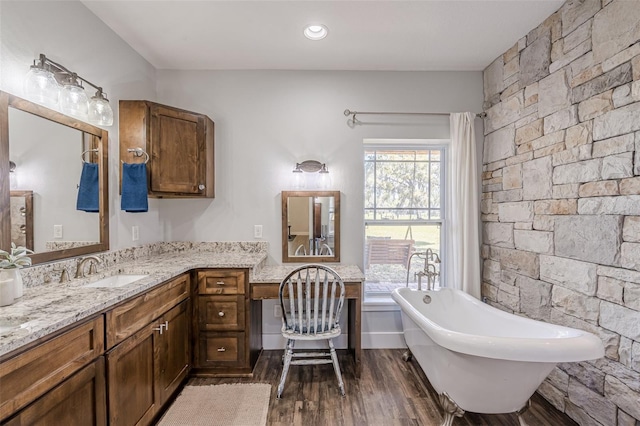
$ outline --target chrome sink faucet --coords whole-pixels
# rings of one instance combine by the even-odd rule
[[[85,274],[84,272],[86,263],[90,262],[89,273],[86,275],[91,275],[97,273],[97,269],[96,264],[100,264],[102,262],[101,259],[96,256],[90,255],[92,256],[87,256],[78,260],[77,269],[76,268],[75,278],[84,278]]]

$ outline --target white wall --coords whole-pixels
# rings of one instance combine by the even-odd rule
[[[312,159],[327,163],[332,181],[332,189],[341,191],[341,262],[363,266],[363,192],[364,178],[362,141],[366,138],[449,139],[449,117],[406,118],[360,116],[367,124],[348,127],[344,109],[367,111],[482,111],[482,76],[480,72],[349,72],[303,71],[206,71],[192,72],[159,70],[158,75],[158,102],[207,114],[216,124],[216,198],[212,200],[160,200],[160,215],[167,240],[253,240],[253,224],[263,224],[263,236],[270,244],[270,263],[281,263],[281,216],[280,191],[292,188],[292,171],[296,162]],[[365,347],[402,344],[399,312],[372,308],[363,314],[363,343]],[[273,301],[263,302],[263,328],[265,348],[279,347],[280,320],[274,318]]]
[[[33,61],[41,53],[72,70],[90,81],[103,87],[108,96],[115,115],[113,126],[105,127],[109,134],[109,145],[110,237],[111,249],[117,249],[131,246],[131,225],[138,224],[142,230],[139,244],[164,240],[163,231],[158,220],[157,201],[151,200],[149,213],[135,214],[121,212],[119,208],[118,181],[118,99],[155,99],[156,70],[80,2],[48,1],[4,1],[0,2],[0,90],[23,97],[23,79]]]
[[[281,232],[280,191],[291,188],[292,170],[296,162],[314,158],[327,163],[332,181],[332,189],[341,190],[341,262],[362,265],[363,247],[363,156],[362,139],[367,138],[449,138],[448,117],[432,117],[407,120],[397,117],[374,118],[361,116],[361,120],[378,123],[348,127],[344,109],[382,111],[480,111],[482,107],[482,76],[480,72],[344,72],[284,71],[210,71],[192,72],[159,70],[158,75],[158,102],[206,114],[216,122],[216,198],[212,200],[160,200],[160,217],[169,240],[253,240],[253,224],[263,224],[263,237],[269,242],[271,262],[281,263]]]

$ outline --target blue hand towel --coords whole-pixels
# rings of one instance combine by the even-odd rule
[[[146,163],[135,163],[133,164],[123,163],[121,206],[121,210],[129,212],[148,212],[147,184]]]
[[[82,169],[78,191],[77,204],[76,209],[89,212],[99,212],[99,165],[96,163],[91,163],[85,162]]]

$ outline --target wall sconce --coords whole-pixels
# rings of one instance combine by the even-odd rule
[[[294,181],[293,186],[297,189],[301,189],[305,188],[312,189],[328,189],[331,185],[331,181],[326,164],[315,160],[307,160],[300,163],[296,163],[295,169],[293,170],[294,176]]]
[[[16,163],[10,160],[9,163],[9,168],[10,176],[9,174],[10,185],[10,189],[16,189],[17,187],[17,176],[16,170],[17,166]]]
[[[113,112],[105,93],[102,88],[79,76],[62,65],[52,61],[43,54],[39,54],[39,58],[31,67],[24,80],[24,91],[26,98],[49,107],[54,107],[58,106],[63,113],[98,125],[109,126],[113,125]],[[86,83],[96,89],[95,95],[89,99],[82,84]]]

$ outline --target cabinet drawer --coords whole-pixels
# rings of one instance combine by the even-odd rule
[[[245,355],[244,333],[200,333],[199,340],[199,365],[202,367],[243,366]]]
[[[198,314],[199,330],[204,331],[243,330],[245,327],[245,303],[244,296],[198,296]]]
[[[245,294],[245,272],[236,270],[232,271],[224,270],[219,270],[215,271],[202,271],[198,272],[198,279],[199,295],[208,294],[212,295]]]
[[[104,350],[104,320],[102,315],[77,327],[0,364],[0,380],[2,392],[0,394],[0,420],[5,418],[14,413],[57,385],[72,374],[99,356]]]
[[[188,297],[189,293],[189,274],[184,274],[130,301],[116,307],[106,314],[106,336],[107,348],[111,348],[145,326]]]

